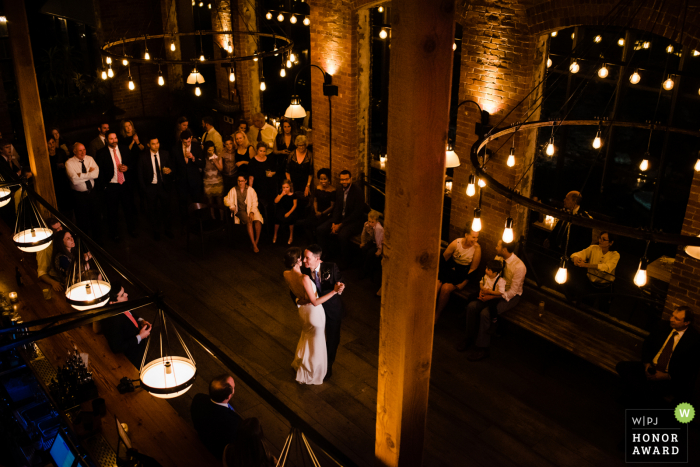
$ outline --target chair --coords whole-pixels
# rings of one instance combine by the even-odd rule
[[[192,203],[188,205],[188,211],[186,227],[187,231],[187,248],[189,251],[189,242],[191,234],[200,235],[200,246],[201,252],[203,255],[204,241],[206,235],[225,230],[226,214],[221,206],[204,203]],[[212,219],[211,214],[212,209],[219,211],[221,220]]]

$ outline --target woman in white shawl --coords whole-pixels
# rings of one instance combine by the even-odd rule
[[[263,219],[258,208],[258,198],[255,190],[251,187],[247,186],[247,180],[246,176],[241,174],[237,178],[237,186],[231,189],[224,200],[224,204],[231,210],[234,215],[234,219],[236,224],[242,223],[247,225],[247,228],[254,252],[259,252],[258,245]]]

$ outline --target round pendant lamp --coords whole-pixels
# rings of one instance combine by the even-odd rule
[[[17,211],[17,216],[13,239],[16,246],[22,251],[29,253],[37,252],[45,249],[51,244],[53,231],[46,224],[43,218],[39,213],[32,199],[23,188],[21,195],[21,199]]]
[[[187,356],[185,357],[173,355],[169,337],[168,324],[163,310],[159,310],[158,317],[149,336],[140,369],[140,383],[141,387],[155,397],[166,399],[172,398],[182,395],[190,389],[196,380],[197,371],[195,362],[192,356],[175,326],[170,326]],[[158,334],[160,354],[146,364],[149,347],[156,334]]]
[[[72,270],[67,282],[65,295],[68,303],[74,308],[81,311],[103,306],[108,303],[111,289],[111,285],[104,271],[94,257],[85,262],[85,257],[89,252],[83,245],[79,237],[77,238],[76,245],[76,252]]]
[[[8,204],[12,198],[12,193],[10,188],[8,187],[0,187],[0,207],[2,207]],[[5,181],[3,177],[1,175],[0,178],[0,183]]]

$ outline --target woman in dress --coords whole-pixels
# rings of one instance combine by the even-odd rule
[[[287,160],[286,169],[286,179],[291,180],[294,187],[296,187],[298,199],[304,198],[307,205],[311,190],[311,185],[313,178],[313,154],[307,147],[307,141],[305,136],[300,135],[295,138],[296,149],[290,155]]]
[[[299,314],[302,324],[302,331],[292,366],[297,372],[296,381],[302,384],[311,384],[318,385],[322,384],[327,370],[327,355],[325,333],[325,312],[321,305],[338,293],[341,283],[336,284],[333,290],[322,297],[318,298],[316,287],[311,278],[301,272],[302,258],[302,250],[296,246],[287,250],[285,254],[285,267],[284,278],[292,293],[304,304],[299,306]]]
[[[250,144],[246,133],[242,131],[238,131],[233,135],[234,141],[234,153],[238,172],[247,173],[249,161],[255,156],[255,148]]]
[[[237,180],[237,187],[232,188],[224,200],[224,204],[230,209],[234,216],[235,224],[241,223],[246,224],[249,236],[255,253],[259,253],[258,245],[261,229],[261,225],[264,221],[258,209],[258,200],[257,195],[254,189],[247,186],[247,178],[244,174],[239,174]]]
[[[60,135],[60,130],[56,127],[52,127],[50,133],[56,142],[57,146],[63,150],[68,156],[72,153],[68,148],[72,145]]]
[[[53,268],[51,272],[53,279],[65,286],[68,277],[71,273],[74,259],[73,250],[75,246],[75,242],[70,232],[66,230],[62,230],[53,234],[53,256],[52,260],[53,264]]]
[[[476,271],[479,265],[481,257],[481,249],[478,240],[479,232],[472,231],[471,227],[467,227],[463,238],[456,239],[447,247],[440,259],[440,265],[437,285],[438,295],[435,318],[436,322],[448,302],[451,294],[455,290],[462,290],[467,284],[469,280],[479,280]]]
[[[205,153],[205,164],[203,176],[204,193],[207,199],[209,204],[216,206],[221,206],[224,187],[224,180],[221,172],[223,169],[223,161],[216,153],[216,149],[213,141],[206,141],[203,146]],[[213,208],[211,209],[212,219],[218,218],[217,209]]]
[[[122,139],[121,143],[127,145],[131,153],[133,160],[139,160],[139,156],[146,146],[140,143],[139,138],[136,132],[134,124],[131,120],[122,120],[120,124],[120,134]]]
[[[296,147],[294,143],[295,137],[293,130],[292,122],[284,117],[281,122],[281,131],[275,138],[273,149],[274,158],[276,162],[280,188],[285,179],[283,177],[286,171],[286,166],[289,156],[295,151]]]
[[[282,184],[282,192],[274,199],[275,205],[276,222],[274,228],[273,243],[276,243],[277,235],[280,225],[284,225],[289,226],[289,237],[288,244],[293,243],[294,221],[296,217],[297,201],[291,182],[289,180],[285,180]]]
[[[317,175],[319,182],[314,192],[313,211],[308,214],[306,218],[298,222],[299,226],[312,235],[315,235],[316,230],[321,224],[329,219],[333,211],[333,207],[335,202],[336,190],[330,183],[331,173],[328,168],[323,168],[318,170]]]
[[[181,133],[187,129],[189,124],[187,117],[183,117],[178,118],[176,122],[175,129],[175,145],[181,142]]]
[[[248,165],[248,180],[249,186],[255,189],[260,203],[264,206],[267,216],[267,208],[271,206],[277,193],[275,178],[275,166],[272,160],[267,155],[267,145],[262,141],[257,144],[257,153],[250,161]]]
[[[224,193],[228,193],[232,188],[236,186],[237,172],[238,167],[236,164],[236,157],[234,151],[234,146],[233,137],[229,136],[224,139],[224,147],[222,152],[219,156],[221,157],[223,164],[223,169],[222,174],[224,181]]]

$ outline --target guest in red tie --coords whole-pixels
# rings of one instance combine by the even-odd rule
[[[114,241],[120,241],[118,220],[119,216],[119,206],[121,205],[127,225],[127,230],[132,237],[137,237],[135,208],[133,196],[133,185],[135,181],[135,170],[131,156],[131,152],[126,145],[119,144],[117,133],[113,131],[107,133],[107,146],[97,151],[96,158],[97,164],[100,168],[99,175],[97,182],[98,188],[102,192],[106,218],[110,234]]]
[[[700,333],[693,327],[694,315],[693,310],[688,306],[679,306],[673,312],[669,321],[662,321],[657,329],[645,339],[642,349],[642,361],[625,361],[618,363],[616,369],[622,380],[624,391],[622,395],[625,404],[633,408],[642,408],[641,404],[663,398],[674,403],[687,402],[692,395],[700,367]]]
[[[136,368],[140,368],[141,363],[145,349],[146,340],[150,333],[152,327],[150,323],[127,310],[126,312],[109,318],[103,321],[102,330],[113,353],[123,353]],[[128,301],[128,296],[120,282],[112,282],[110,296],[110,304]]]

